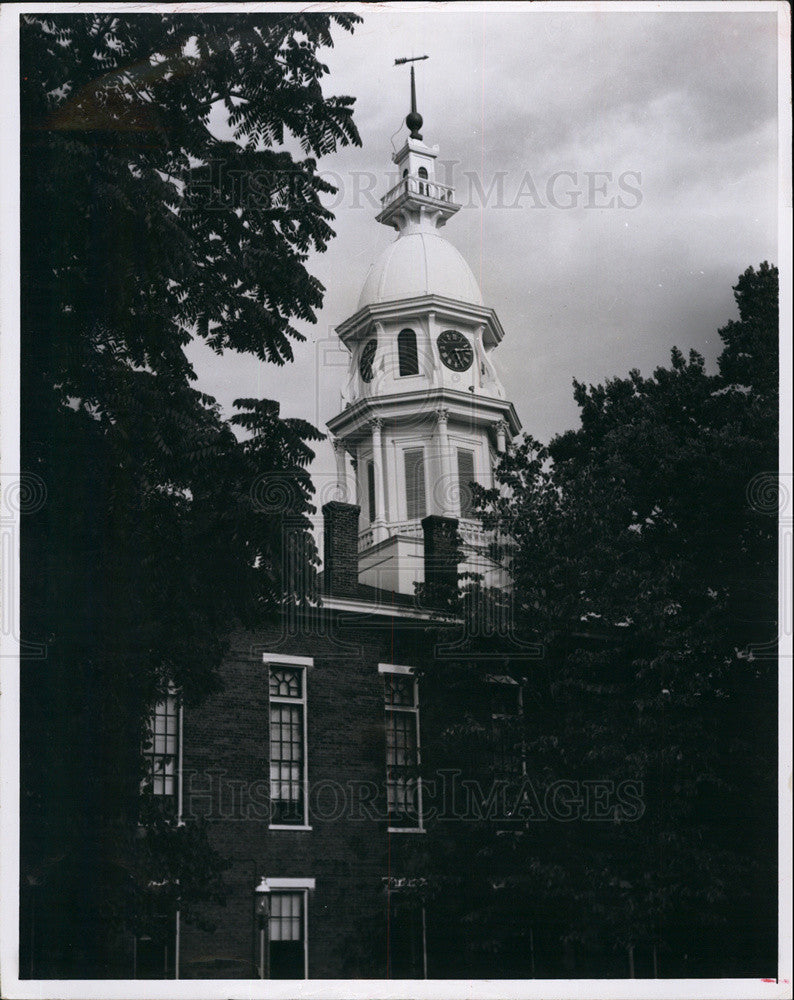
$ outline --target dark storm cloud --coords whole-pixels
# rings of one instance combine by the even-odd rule
[[[256,392],[284,399],[284,408],[323,424],[338,408],[346,369],[328,364],[333,328],[354,311],[369,262],[395,234],[376,225],[369,199],[386,193],[392,145],[407,110],[407,73],[392,66],[396,56],[429,53],[416,78],[425,140],[440,147],[464,206],[443,232],[461,250],[481,282],[485,302],[497,310],[507,334],[494,359],[527,430],[543,440],[577,422],[570,378],[597,381],[638,367],[646,372],[668,361],[671,345],[698,348],[713,363],[719,350],[716,330],[734,314],[731,286],[743,269],[777,253],[777,25],[775,12],[654,13],[557,13],[538,9],[504,14],[495,4],[480,12],[443,5],[429,13],[417,8],[371,7],[353,37],[341,37],[325,59],[330,69],[325,92],[354,94],[363,148],[343,150],[320,164],[341,180],[334,244],[311,265],[328,290],[324,309],[291,369],[275,371],[237,358],[198,362],[204,384],[224,401]],[[586,172],[620,174],[629,170],[641,174],[639,203],[629,209],[585,209]],[[559,209],[548,206],[545,186],[558,171],[573,171],[582,194],[577,208]],[[483,205],[477,191],[487,192],[501,171],[504,203]],[[516,198],[528,173],[546,205]],[[333,462],[329,447],[318,455],[317,474],[331,473]]]

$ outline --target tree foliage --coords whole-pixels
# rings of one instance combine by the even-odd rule
[[[475,649],[468,660],[452,660],[438,675],[444,705],[456,687],[471,711],[454,725],[440,711],[441,739],[425,749],[434,766],[457,759],[488,761],[494,721],[487,704],[494,674],[509,674],[521,684],[525,722],[513,743],[537,789],[526,791],[497,838],[493,823],[470,822],[465,842],[476,846],[477,862],[449,870],[460,887],[479,864],[480,878],[513,893],[515,974],[528,974],[530,928],[546,945],[547,974],[627,974],[629,950],[650,976],[653,952],[662,975],[771,975],[775,962],[777,528],[777,270],[765,263],[742,274],[734,290],[740,317],[719,331],[724,345],[716,374],[708,373],[702,356],[672,351],[671,365],[644,378],[638,371],[593,387],[574,382],[581,427],[557,436],[547,448],[527,437],[499,461],[496,489],[477,491],[483,524],[505,541],[496,551],[511,569],[514,634],[500,665],[482,661]],[[557,783],[570,783],[574,820],[538,816],[538,797]],[[625,781],[640,790],[641,809],[625,809],[617,791]],[[595,787],[586,782],[604,782],[612,788],[598,820],[593,817]],[[536,642],[543,655],[534,658],[514,646],[516,639]],[[426,699],[433,700],[436,670],[425,675]],[[579,954],[579,966],[563,964],[565,946]],[[487,939],[484,908],[473,918]],[[469,889],[466,895],[490,905],[488,895]],[[488,767],[479,774],[487,789]]]
[[[21,18],[21,164],[22,468],[44,482],[47,501],[22,524],[23,640],[44,645],[45,657],[23,661],[23,908],[29,886],[58,895],[57,905],[38,904],[39,937],[48,912],[49,956],[58,971],[107,970],[109,936],[134,916],[142,887],[163,882],[156,870],[179,882],[183,908],[217,889],[220,862],[196,830],[187,834],[166,818],[154,822],[145,844],[128,834],[143,817],[140,790],[149,710],[171,682],[191,704],[217,687],[217,670],[235,622],[253,624],[288,597],[303,600],[317,562],[310,531],[312,489],[307,469],[320,434],[305,421],[280,418],[278,403],[239,399],[231,420],[198,387],[184,348],[199,336],[216,352],[234,350],[277,365],[290,361],[300,322],[313,322],[325,290],[307,268],[309,254],[325,249],[334,232],[320,196],[334,190],[317,172],[317,158],[359,138],[352,116],[353,98],[324,95],[319,49],[333,44],[332,29],[353,30],[354,15],[292,14],[22,14]],[[288,502],[274,506],[262,500],[267,482],[287,483]]]

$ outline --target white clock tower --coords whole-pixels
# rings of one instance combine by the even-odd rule
[[[496,456],[521,428],[514,407],[506,398],[491,356],[505,334],[494,310],[483,305],[478,284],[463,256],[438,232],[458,210],[453,189],[434,179],[438,146],[430,147],[421,140],[422,117],[416,111],[413,65],[411,69],[411,111],[406,119],[410,137],[393,157],[401,179],[382,199],[377,221],[397,230],[397,237],[371,265],[355,312],[336,331],[352,357],[344,410],[327,423],[335,444],[340,497],[360,505],[359,570],[360,582],[407,595],[413,593],[415,582],[423,582],[423,518],[430,514],[458,518],[465,560],[459,569],[482,573],[488,585],[504,582],[484,551],[487,541],[471,513],[470,482],[491,487]]]

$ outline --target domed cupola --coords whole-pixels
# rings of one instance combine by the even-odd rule
[[[476,279],[462,255],[453,245],[435,232],[417,231],[402,234],[382,252],[372,265],[366,278],[358,304],[359,309],[369,305],[429,295],[434,295],[482,306],[481,293]]]
[[[340,494],[361,506],[360,581],[402,593],[413,593],[413,583],[423,581],[421,520],[429,514],[458,518],[467,554],[466,568],[483,574],[494,583],[477,524],[471,520],[471,482],[492,486],[495,456],[521,428],[513,406],[508,401],[490,356],[505,334],[494,310],[483,305],[479,284],[461,253],[437,232],[459,209],[452,188],[435,180],[436,146],[426,146],[419,131],[424,123],[416,108],[414,73],[411,65],[411,110],[405,120],[410,133],[393,158],[400,179],[383,197],[377,221],[398,231],[396,239],[379,254],[366,276],[356,312],[336,329],[350,353],[350,372],[342,411],[328,422],[336,450]]]

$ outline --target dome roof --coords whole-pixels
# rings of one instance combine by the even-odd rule
[[[483,304],[479,286],[470,268],[458,250],[442,237],[429,230],[402,234],[382,252],[372,265],[366,278],[357,307],[433,294],[477,305]]]

